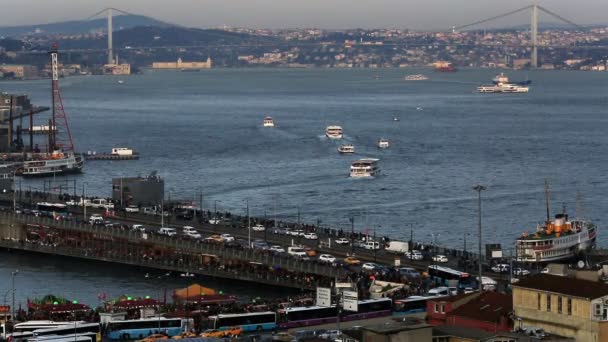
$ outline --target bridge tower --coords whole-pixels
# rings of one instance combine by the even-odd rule
[[[114,64],[113,49],[113,35],[112,12],[112,8],[108,8],[107,11],[107,20],[108,42],[108,54],[107,58],[108,58],[107,64]]]
[[[54,44],[50,52],[51,57],[52,79],[52,113],[51,124],[49,130],[51,132],[49,138],[49,152],[53,152],[55,150],[61,150],[64,152],[74,152],[74,147],[72,138],[68,124],[66,112],[65,113],[59,88],[58,53],[58,49],[57,44]]]
[[[532,5],[531,18],[531,68],[538,68],[538,53],[537,48],[538,14],[538,6],[536,3]]]

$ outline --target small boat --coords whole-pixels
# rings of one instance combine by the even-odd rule
[[[365,159],[360,159],[352,163],[350,169],[350,177],[354,178],[373,177],[380,174],[380,169],[377,163],[380,159],[367,158],[363,158]]]
[[[118,80],[118,84],[124,84],[124,81],[122,80]]]
[[[263,127],[275,127],[274,121],[273,121],[272,117],[268,116],[266,118],[265,116],[263,123]]]
[[[150,276],[149,272],[148,274],[147,272],[145,275],[145,278],[149,278]]]
[[[401,120],[397,117],[395,117],[394,116],[393,121],[399,121]]]
[[[325,134],[328,138],[333,139],[342,139],[343,137],[343,130],[341,126],[332,125],[326,127]]]
[[[355,150],[354,145],[350,144],[343,144],[338,148],[338,152],[341,154],[351,154],[355,153]]]
[[[416,110],[419,111],[423,111],[423,108],[421,107],[417,107]]]
[[[379,139],[377,144],[378,148],[385,149],[390,147],[390,143],[388,139],[382,138],[380,139]]]
[[[430,79],[426,76],[422,74],[417,74],[413,75],[408,75],[404,77],[404,80],[409,81],[417,81],[426,80]]]

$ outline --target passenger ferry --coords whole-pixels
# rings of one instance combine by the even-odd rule
[[[376,176],[380,174],[380,168],[378,167],[378,163],[379,159],[367,158],[363,158],[365,159],[360,159],[356,161],[351,164],[350,173],[350,177],[357,178],[368,177],[372,177]]]
[[[354,145],[350,144],[343,144],[338,148],[338,152],[341,154],[351,154],[355,153],[355,150]]]
[[[385,149],[390,147],[390,143],[388,139],[382,138],[380,139],[379,139],[377,144],[378,148],[383,149]]]
[[[543,225],[538,225],[534,234],[523,233],[521,237],[516,240],[516,257],[518,262],[545,263],[569,259],[573,258],[594,248],[596,244],[597,232],[597,228],[594,224],[580,219],[570,220],[566,213],[556,214],[554,220],[549,220],[548,199],[547,201],[547,219]]]
[[[327,126],[325,132],[325,134],[328,138],[333,139],[342,139],[343,137],[343,130],[341,126],[331,125],[333,126]]]
[[[409,81],[417,81],[426,80],[430,79],[426,76],[422,74],[417,74],[413,75],[408,75],[404,77],[404,80]]]
[[[71,173],[80,173],[82,170],[84,162],[82,155],[71,152],[54,151],[52,154],[40,154],[34,155],[34,159],[25,161],[21,167],[17,169],[16,174],[25,177],[40,177],[66,174]]]
[[[272,117],[268,116],[266,118],[265,116],[263,123],[263,127],[275,127],[274,121],[273,121]]]
[[[513,83],[509,83],[508,77],[502,73],[493,78],[493,85],[482,85],[476,88],[479,93],[529,93],[529,82]]]

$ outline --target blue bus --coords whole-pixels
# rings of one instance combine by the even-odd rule
[[[428,268],[428,273],[431,278],[434,282],[439,284],[443,286],[453,287],[457,287],[463,290],[468,287],[475,287],[476,281],[471,277],[469,273],[463,272],[446,267],[434,265],[430,265]]]
[[[33,331],[33,336],[39,340],[44,340],[47,336],[49,339],[53,339],[59,336],[70,336],[89,337],[91,342],[101,342],[101,331],[99,323],[80,323],[74,322],[73,326],[70,324],[63,325],[59,327],[46,329],[41,329]]]
[[[232,327],[238,326],[242,328],[244,332],[268,330],[275,330],[277,327],[276,312],[254,312],[252,313],[226,314],[222,314],[215,316],[210,316],[209,318],[213,329],[222,330],[226,330]]]
[[[105,328],[105,335],[108,339],[115,340],[123,340],[142,339],[153,334],[163,334],[169,336],[174,336],[186,331],[188,327],[192,327],[193,319],[154,317],[156,318],[150,318],[131,320],[118,320],[108,322]]]
[[[393,315],[405,315],[415,313],[426,312],[427,306],[427,301],[428,297],[420,296],[411,296],[404,299],[394,301],[394,308]]]

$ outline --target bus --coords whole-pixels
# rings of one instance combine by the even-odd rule
[[[41,216],[46,217],[51,217],[55,218],[60,217],[64,218],[68,216],[67,205],[62,203],[38,202],[36,205],[36,209],[40,214]]]
[[[35,330],[33,334],[35,338],[42,339],[45,337],[58,336],[65,336],[69,335],[74,336],[90,337],[92,342],[101,342],[101,329],[99,323],[75,323],[72,325],[63,325],[59,327],[44,329]]]
[[[61,322],[46,320],[33,320],[15,324],[13,328],[13,332],[11,334],[3,336],[4,340],[10,338],[10,340],[17,342],[26,340],[34,337],[34,332],[46,329],[56,328],[61,327],[70,326],[73,328],[74,324],[84,324],[84,321]]]
[[[357,312],[343,311],[341,318],[341,320],[346,321],[360,320],[378,317],[389,316],[392,314],[393,306],[393,301],[389,298],[381,298],[377,299],[372,299],[362,300],[358,301]]]
[[[153,334],[164,334],[168,336],[174,336],[186,331],[188,326],[192,327],[193,319],[153,317],[149,318],[130,320],[118,320],[108,322],[105,328],[105,336],[111,340],[121,340],[142,339]]]
[[[475,281],[470,275],[469,273],[463,272],[446,267],[435,265],[430,265],[428,268],[428,273],[431,278],[434,282],[444,286],[455,287],[457,282],[457,287],[463,290],[468,287],[474,287]]]
[[[278,326],[281,328],[288,329],[296,327],[334,323],[337,319],[337,310],[336,306],[327,307],[313,306],[307,307],[294,307],[278,310],[279,320]]]
[[[394,304],[394,310],[393,314],[398,316],[399,315],[405,315],[415,313],[426,312],[427,305],[427,301],[428,297],[420,296],[411,296],[401,300],[396,300]]]
[[[209,316],[209,320],[213,329],[222,330],[226,330],[232,327],[237,326],[241,327],[245,333],[246,332],[268,330],[274,330],[277,328],[276,317],[276,312],[265,312],[241,313],[237,314],[222,314],[215,316]]]

